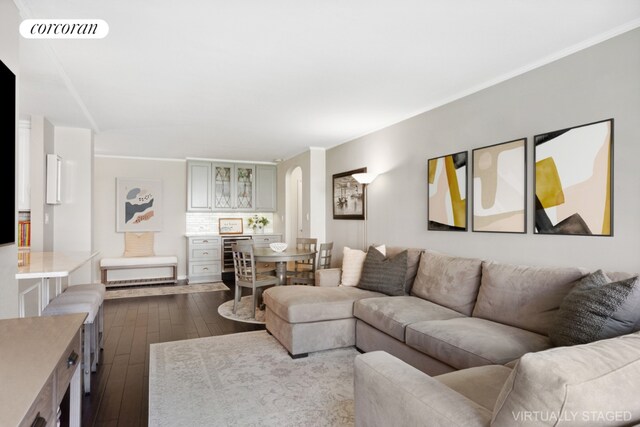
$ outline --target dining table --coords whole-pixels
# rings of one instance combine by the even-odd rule
[[[256,262],[260,262],[275,263],[276,271],[276,276],[278,279],[278,285],[286,284],[287,262],[294,261],[300,261],[310,259],[315,259],[316,254],[316,250],[311,250],[292,248],[288,248],[281,252],[277,252],[268,247],[266,248],[254,248],[254,258]]]

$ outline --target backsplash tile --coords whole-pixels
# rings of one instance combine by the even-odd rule
[[[269,220],[269,224],[265,227],[264,232],[267,233],[273,233],[273,213],[255,213],[245,212],[241,213],[235,212],[186,212],[186,230],[187,234],[196,233],[218,233],[218,220],[221,218],[243,218],[243,228],[245,234],[252,234],[252,229],[249,228],[247,224],[247,220],[254,215],[264,216]]]

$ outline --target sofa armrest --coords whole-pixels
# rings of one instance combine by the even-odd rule
[[[377,351],[357,356],[355,360],[355,426],[415,426],[424,425],[428,421],[428,426],[489,426],[492,413],[433,378],[385,352]]]
[[[341,268],[330,268],[328,269],[324,269],[316,270],[315,277],[315,286],[333,287],[338,287],[341,283]]]

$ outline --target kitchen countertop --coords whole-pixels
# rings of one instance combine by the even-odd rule
[[[231,237],[244,236],[242,237],[249,236],[263,236],[282,235],[282,233],[268,232],[270,233],[254,233],[232,234],[228,234],[220,235],[219,233],[207,232],[192,232],[188,233],[185,233],[185,237]]]

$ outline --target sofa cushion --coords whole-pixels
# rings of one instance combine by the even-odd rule
[[[387,258],[384,254],[380,253],[375,247],[371,246],[368,251],[365,259],[360,279],[357,286],[358,288],[382,293],[386,295],[395,296],[401,296],[405,294],[404,289],[404,282],[407,269],[407,251],[403,251],[395,256]]]
[[[637,276],[623,280],[612,282],[601,269],[578,280],[561,304],[554,323],[550,330],[549,335],[554,345],[558,346],[582,344],[626,334],[632,332],[637,321],[640,317],[640,289]]]
[[[412,288],[411,294],[428,300],[452,309],[466,315],[471,315],[480,285],[481,260],[451,256],[427,250],[422,254],[417,274]]]
[[[550,347],[550,341],[548,337],[517,328],[483,319],[466,317],[446,320],[438,320],[418,322],[408,325],[406,329],[406,344],[454,367],[459,369],[492,364],[504,364],[517,358],[528,352],[544,350]]]
[[[599,426],[634,425],[640,421],[640,360],[640,333],[633,334],[583,345],[555,348],[541,352],[528,354],[522,357],[508,379],[497,401],[491,425],[496,427],[517,425],[517,417],[526,414],[540,413],[551,414],[559,420],[577,419],[576,425],[595,425]]]
[[[351,287],[315,287],[300,285],[292,286],[275,286],[264,291],[263,295],[265,304],[278,316],[290,323],[300,323],[349,318],[353,317],[353,304],[357,299],[372,297],[380,297],[382,294]]]
[[[356,249],[352,249],[348,247],[343,247],[342,273],[341,284],[343,286],[356,286],[359,282],[364,262],[367,254],[364,251]],[[386,255],[385,245],[376,246],[377,250],[384,255]]]
[[[547,334],[562,301],[572,287],[574,282],[584,276],[587,272],[578,268],[536,267],[502,264],[494,262],[483,262],[481,284],[473,314],[474,317],[478,317],[521,328],[542,334]]]
[[[386,248],[386,256],[391,258],[406,250],[407,252],[407,269],[404,284],[405,295],[409,295],[416,276],[416,275],[420,261],[421,255],[425,249],[388,246]]]
[[[465,369],[437,376],[434,378],[469,399],[492,412],[496,402],[504,385],[511,373],[513,369],[500,365],[489,365]]]
[[[463,315],[455,311],[417,297],[407,296],[399,296],[397,297],[367,298],[356,301],[354,305],[354,316],[370,325],[402,342],[405,342],[405,329],[408,324],[426,320],[440,320],[463,317]]]

